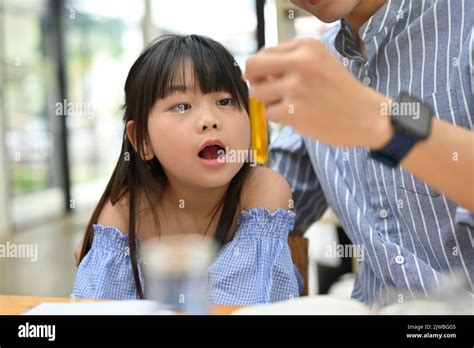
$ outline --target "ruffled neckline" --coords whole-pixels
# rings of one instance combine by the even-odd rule
[[[272,212],[268,208],[262,207],[256,207],[246,210],[241,210],[237,219],[238,230],[233,239],[227,243],[229,243],[234,240],[252,236],[263,237],[261,236],[280,237],[287,238],[289,232],[294,228],[295,220],[295,212],[279,208]],[[128,246],[128,235],[116,227],[99,224],[93,224],[94,234],[94,239],[97,238],[108,245],[115,243],[124,247]],[[136,244],[138,250],[140,247],[140,243],[136,238]],[[247,224],[249,226],[243,226]],[[273,228],[267,228],[271,226]]]

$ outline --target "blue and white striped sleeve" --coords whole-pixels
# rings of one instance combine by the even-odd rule
[[[258,207],[246,211],[242,211],[238,219],[238,229],[233,240],[224,245],[220,251],[217,260],[208,270],[209,283],[211,302],[215,304],[238,305],[254,305],[287,300],[299,296],[303,285],[302,280],[292,261],[288,241],[288,235],[294,224],[294,212],[280,209],[270,213],[266,208]]]
[[[287,126],[281,132],[270,147],[270,156],[272,164],[272,169],[280,173],[288,182],[292,190],[292,194],[294,203],[294,210],[296,214],[296,227],[301,227],[313,222],[321,217],[328,206],[319,182],[313,168],[305,145],[302,136]]]
[[[100,299],[127,300],[139,299],[136,289],[132,272],[129,249],[128,248],[128,236],[114,227],[97,225],[93,225],[94,235],[92,246],[79,265],[74,285],[72,297],[77,298]],[[140,271],[140,277],[143,282],[143,276]]]

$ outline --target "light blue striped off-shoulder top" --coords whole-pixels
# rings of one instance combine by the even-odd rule
[[[289,232],[293,229],[295,217],[293,212],[282,209],[271,212],[265,208],[257,207],[240,213],[237,222],[237,231],[233,239],[222,247],[213,263],[208,268],[209,289],[211,302],[215,304],[240,305],[260,304],[287,300],[299,296],[303,285],[302,279],[292,261],[287,239]],[[124,300],[137,299],[138,296],[132,274],[130,256],[128,249],[128,235],[113,227],[97,224],[93,226],[94,232],[93,244],[79,266],[72,294],[73,298],[94,298]],[[144,285],[143,274],[139,263],[140,277]],[[137,252],[140,256],[140,247],[137,241]]]

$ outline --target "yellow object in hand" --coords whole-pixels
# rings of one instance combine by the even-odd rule
[[[251,125],[251,145],[254,155],[256,152],[256,158],[252,158],[259,164],[264,164],[268,159],[268,143],[267,122],[265,118],[265,108],[264,104],[251,97],[249,99],[250,125]]]

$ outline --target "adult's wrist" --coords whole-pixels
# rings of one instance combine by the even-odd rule
[[[367,135],[364,140],[365,146],[372,150],[377,150],[381,149],[390,141],[394,134],[394,129],[390,117],[390,111],[391,99],[377,93],[377,96],[375,96],[368,106],[366,126],[367,128]]]

